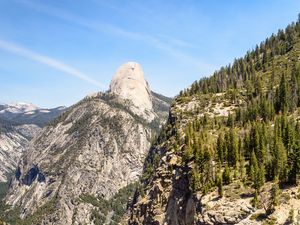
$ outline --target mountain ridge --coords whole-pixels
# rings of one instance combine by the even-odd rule
[[[15,123],[24,124],[34,124],[40,127],[42,127],[46,125],[51,119],[56,117],[68,108],[61,106],[53,108],[41,108],[36,106],[31,103],[13,103],[11,104],[4,104],[0,106],[0,118],[5,119],[3,120],[10,121]]]
[[[28,143],[41,129],[44,126],[51,120],[56,117],[65,110],[65,107],[59,107],[52,109],[45,109],[37,107],[30,103],[15,103],[11,104],[4,104],[0,105],[0,134],[1,138],[0,143],[0,160],[1,164],[0,169],[0,181],[5,182],[9,179],[10,175],[16,168],[18,162],[20,158],[24,152],[26,147]]]
[[[34,224],[38,223],[47,224],[53,223],[57,224],[92,223],[101,224],[111,215],[111,222],[119,221],[120,211],[125,210],[126,204],[124,197],[132,188],[133,183],[137,181],[142,171],[143,162],[151,142],[163,125],[168,114],[168,103],[163,100],[168,98],[151,96],[151,106],[156,105],[151,110],[150,115],[144,110],[137,112],[134,104],[118,94],[108,91],[104,93],[100,92],[87,97],[75,104],[46,126],[29,144],[28,148],[19,165],[5,200],[7,204],[13,207],[10,212],[18,215],[12,223]],[[117,208],[99,207],[107,204],[107,202],[115,202]],[[44,212],[44,208],[50,209]]]
[[[141,183],[135,194],[124,223],[133,225],[144,224],[295,224],[300,221],[299,181],[300,163],[299,109],[300,83],[300,20],[287,26],[286,30],[280,30],[243,57],[235,60],[233,64],[222,68],[211,76],[195,82],[177,96],[171,106],[168,122],[150,151],[146,159]]]

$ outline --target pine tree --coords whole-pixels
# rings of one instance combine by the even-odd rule
[[[224,170],[223,173],[222,177],[224,184],[228,185],[229,184],[230,184],[232,180],[231,171],[230,173],[230,168],[226,165]]]
[[[233,115],[230,113],[228,114],[227,125],[229,127],[233,127],[234,123]]]
[[[297,185],[297,177],[300,172],[300,140],[297,140],[293,147],[293,150],[289,155],[288,159],[289,167],[288,182],[293,185]]]
[[[289,92],[290,90],[289,99],[289,108],[291,112],[293,112],[297,106],[299,101],[298,99],[299,97],[298,92],[299,86],[298,88],[297,75],[297,70],[295,65],[294,65],[291,72],[291,79],[289,83]]]
[[[224,158],[226,157],[225,155],[224,148],[226,148],[225,144],[224,137],[223,133],[220,133],[217,140],[217,147],[216,145],[217,149],[218,159],[221,163],[224,162]]]
[[[240,138],[239,141],[239,145],[238,150],[239,148],[238,165],[238,169],[239,175],[241,180],[244,181],[246,177],[245,159],[244,154],[244,148],[242,138]]]
[[[220,197],[223,197],[224,191],[223,186],[223,182],[222,175],[220,172],[217,176],[216,182],[218,189],[218,193]]]
[[[278,101],[279,109],[282,113],[285,113],[288,109],[288,94],[286,81],[285,76],[286,75],[282,74],[279,87],[279,97]]]
[[[253,180],[253,185],[257,192],[259,192],[261,187],[263,186],[265,179],[265,175],[264,166],[262,165],[261,164],[259,168],[259,166],[256,156],[254,152],[252,152],[251,158],[250,173],[252,182]]]
[[[253,207],[258,207],[259,203],[258,195],[259,197],[259,195],[257,191],[255,191],[255,194],[253,200],[252,198],[252,203]]]
[[[228,158],[227,158],[229,166],[237,167],[238,155],[238,140],[235,132],[232,128],[229,132],[228,149]]]
[[[275,182],[272,186],[271,191],[270,201],[268,209],[269,213],[274,211],[275,205],[276,207],[279,203],[280,193],[280,189],[278,184],[278,180],[275,180]]]
[[[275,150],[274,151],[275,154],[273,160],[274,158],[274,172],[275,176],[278,176],[280,182],[284,182],[286,181],[287,171],[287,156],[285,148],[281,138],[275,137],[275,141],[274,146]]]

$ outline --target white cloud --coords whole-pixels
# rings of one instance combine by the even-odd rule
[[[0,39],[0,49],[4,50],[19,56],[35,61],[53,68],[60,71],[64,72],[64,73],[80,79],[87,82],[97,86],[101,88],[105,88],[105,85],[104,85],[93,79],[84,73],[77,69],[58,60],[44,55],[40,54],[28,49],[15,44],[15,43],[5,41]]]

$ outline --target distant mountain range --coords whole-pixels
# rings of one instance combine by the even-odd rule
[[[14,104],[4,104],[0,105],[0,119],[10,122],[20,124],[18,125],[27,124],[34,124],[40,127],[41,127],[45,126],[48,122],[59,115],[64,111],[66,110],[66,107],[62,106],[50,109],[40,108],[30,103],[16,103]]]
[[[16,166],[19,161],[21,156],[25,150],[27,144],[47,123],[55,118],[65,111],[67,107],[59,107],[51,109],[46,109],[40,108],[32,104],[22,103],[17,103],[13,104],[1,104],[0,107],[0,182],[7,181],[7,177],[15,170]]]

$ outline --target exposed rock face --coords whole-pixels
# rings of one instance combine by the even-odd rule
[[[144,74],[141,65],[135,62],[129,62],[120,66],[113,78],[110,87],[110,93],[117,95],[121,98],[132,102],[131,110],[136,114],[145,118],[149,121],[153,120],[155,116],[153,111],[153,107],[151,93],[149,86],[147,82],[144,78]]]
[[[152,147],[146,160],[145,164],[144,173],[149,169],[146,169],[153,166],[155,167],[154,172],[143,180],[142,187],[143,193],[142,195],[141,190],[137,190],[131,206],[128,216],[125,220],[128,220],[124,224],[129,224],[133,225],[142,224],[161,224],[176,225],[183,224],[185,225],[194,223],[195,210],[196,206],[192,192],[189,189],[189,182],[188,175],[190,168],[181,164],[181,157],[178,156],[174,150],[169,148],[171,142],[167,140],[160,145]],[[169,119],[169,123],[173,123],[175,119],[171,113]],[[172,133],[175,131],[171,131],[168,133]]]
[[[117,193],[120,189],[137,180],[142,171],[143,163],[149,149],[151,140],[158,131],[160,125],[164,123],[168,113],[168,103],[163,100],[156,94],[152,97],[148,85],[144,86],[148,90],[142,90],[140,83],[145,84],[139,65],[128,63],[113,79],[110,91],[106,93],[100,93],[87,97],[73,106],[48,126],[30,142],[27,152],[22,159],[5,201],[14,207],[18,207],[22,209],[20,213],[21,217],[39,224],[94,224],[96,220],[94,214],[96,209],[94,205],[84,200],[83,196],[108,199]],[[39,217],[40,208],[50,208],[45,215]],[[128,74],[128,65],[134,65],[134,74]],[[143,103],[136,95],[145,95],[143,99],[150,102]],[[136,111],[138,106],[144,107],[144,111]],[[138,79],[128,79],[131,75],[138,76]],[[101,215],[110,218],[113,213],[109,215]],[[156,110],[152,109],[154,102]],[[160,119],[157,115],[163,115]]]
[[[26,148],[26,146],[33,136],[39,132],[44,125],[45,125],[51,120],[55,118],[62,112],[65,110],[65,107],[60,107],[52,109],[44,109],[36,107],[32,104],[21,103],[12,104],[0,105],[0,182],[3,182],[7,181],[7,175],[11,174],[16,168],[17,164]]]
[[[0,182],[4,182],[7,181],[7,175],[11,173],[15,170],[18,163],[24,151],[25,147],[32,138],[41,128],[36,125],[32,124],[28,125],[21,125],[15,126],[11,125],[6,122],[0,120],[0,178]]]

